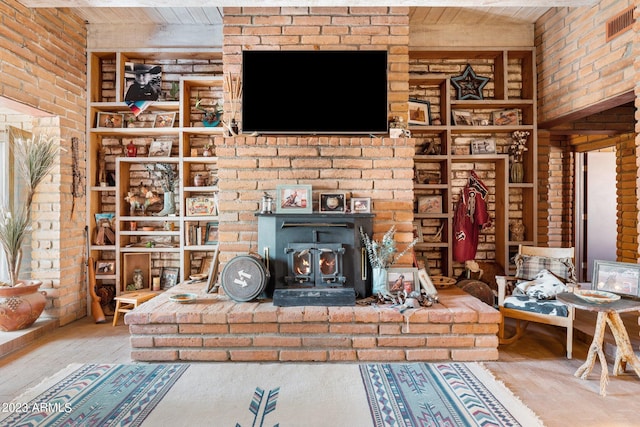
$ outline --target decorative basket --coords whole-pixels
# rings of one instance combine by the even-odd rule
[[[455,284],[456,283],[456,279],[444,276],[438,275],[434,275],[436,276],[431,276],[431,279],[435,287],[440,289],[444,289],[449,287]]]

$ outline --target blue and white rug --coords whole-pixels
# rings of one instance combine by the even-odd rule
[[[535,415],[478,363],[321,364],[267,363],[195,363],[188,364],[72,365],[38,386],[4,405],[0,418],[0,426],[165,426],[284,427],[439,426],[533,426],[542,425]]]

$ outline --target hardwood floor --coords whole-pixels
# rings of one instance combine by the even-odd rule
[[[508,346],[500,346],[500,360],[483,364],[541,418],[547,427],[585,426],[637,426],[640,409],[640,380],[629,367],[624,375],[617,377],[610,375],[606,398],[599,395],[600,379],[600,366],[598,362],[587,380],[576,378],[573,374],[586,358],[588,345],[576,339],[574,343],[574,353],[572,361],[564,358],[563,333],[553,327],[541,325],[530,325],[527,335],[517,342]],[[41,381],[72,363],[130,363],[129,350],[129,335],[127,326],[112,327],[110,323],[95,325],[91,318],[85,318],[49,333],[27,346],[0,359],[0,369],[2,376],[0,383],[0,402],[8,402]],[[638,350],[638,315],[625,318],[635,349]],[[590,319],[581,321],[588,328]]]

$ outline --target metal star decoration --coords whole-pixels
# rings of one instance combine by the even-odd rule
[[[482,91],[485,85],[489,82],[490,78],[487,77],[477,76],[471,66],[468,63],[462,75],[451,78],[451,82],[457,91],[457,99],[460,100],[472,99],[483,100],[483,95]]]

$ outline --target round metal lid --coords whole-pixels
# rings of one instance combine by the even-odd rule
[[[250,301],[258,296],[266,287],[268,277],[263,263],[258,260],[254,257],[249,255],[242,255],[234,258],[227,262],[222,272],[221,279],[221,284],[223,289],[228,296],[235,301],[242,302]]]

